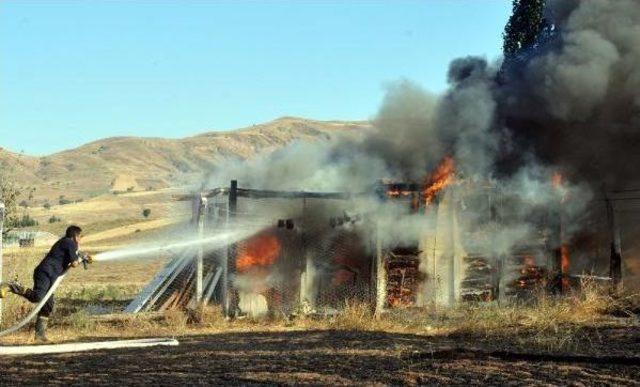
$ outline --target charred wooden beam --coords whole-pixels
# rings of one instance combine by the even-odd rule
[[[225,312],[227,317],[234,318],[237,310],[238,310],[238,295],[232,281],[230,282],[229,273],[236,274],[237,270],[236,260],[237,256],[237,247],[235,243],[228,247],[223,281],[225,288],[224,294],[225,300]],[[237,180],[232,180],[230,184],[228,200],[228,222],[233,223],[237,213],[237,207],[238,189]]]
[[[191,201],[200,197],[211,198],[219,195],[228,194],[230,188],[224,187],[220,188],[215,188],[210,190],[206,190],[201,193],[180,194],[172,195],[172,200],[177,201]]]
[[[294,191],[257,190],[253,189],[237,188],[237,195],[240,197],[259,199],[272,198],[289,198],[293,199],[297,198],[301,199],[306,198],[337,199],[345,200],[349,199],[359,194],[354,194],[342,192],[316,192]]]

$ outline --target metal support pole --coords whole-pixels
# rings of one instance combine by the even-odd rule
[[[229,273],[235,276],[236,270],[236,262],[237,248],[235,244],[232,244],[227,250],[226,264],[224,266],[224,273],[223,277],[225,289],[224,294],[225,299],[224,301],[226,317],[234,317],[237,309],[238,299],[232,281],[230,281]],[[227,222],[229,226],[234,223],[237,212],[238,185],[236,180],[232,180],[230,183],[230,187],[228,199],[228,211]]]
[[[5,207],[4,203],[0,202],[0,282],[2,282],[3,274],[3,228],[5,212]],[[2,299],[0,299],[0,324],[2,324],[2,318],[3,310]]]
[[[197,252],[196,269],[196,286],[195,297],[196,305],[200,305],[202,300],[203,286],[203,266],[204,248],[202,244],[200,244]],[[202,195],[198,198],[199,204],[198,217],[197,222],[198,234],[198,238],[201,239],[204,237],[204,231],[207,208],[207,198]]]

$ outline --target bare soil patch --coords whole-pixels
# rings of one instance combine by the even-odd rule
[[[585,345],[585,350],[572,353],[531,354],[509,342],[488,342],[480,338],[458,336],[436,337],[400,333],[327,330],[276,332],[231,332],[202,336],[181,337],[181,346],[42,356],[1,357],[2,385],[31,384],[213,384],[368,384],[469,384],[502,385],[506,384],[547,385],[640,385],[640,362],[633,361],[640,355],[638,343],[640,332],[636,329],[598,331],[604,339],[597,346]]]

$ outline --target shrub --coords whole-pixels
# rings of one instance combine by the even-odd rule
[[[30,227],[37,226],[38,222],[27,214],[24,214],[22,217],[9,224],[10,227]]]
[[[151,212],[151,209],[147,208],[145,208],[144,210],[143,208],[142,215],[146,218],[148,218]]]
[[[52,223],[61,222],[62,219],[54,215],[49,218],[49,222],[50,224]]]

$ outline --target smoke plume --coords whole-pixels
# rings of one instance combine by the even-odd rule
[[[553,36],[534,52],[529,53],[505,66],[505,84],[500,94],[501,118],[506,125],[515,143],[512,152],[531,152],[544,162],[564,168],[574,181],[586,181],[595,186],[604,183],[610,188],[620,188],[638,181],[638,174],[634,167],[640,160],[640,129],[640,2],[633,0],[603,0],[567,1],[552,1],[547,9],[555,28]]]
[[[238,179],[241,185],[258,188],[321,191],[372,192],[375,182],[381,179],[422,182],[445,156],[454,157],[457,176],[467,182],[486,183],[499,188],[502,195],[519,197],[517,204],[505,204],[503,211],[509,213],[508,227],[498,227],[470,202],[459,212],[466,232],[493,232],[497,243],[479,247],[489,254],[503,254],[518,244],[538,238],[531,216],[540,208],[557,208],[564,197],[570,197],[563,206],[570,234],[583,226],[587,204],[604,183],[609,188],[620,188],[639,181],[637,169],[640,159],[640,2],[633,0],[559,0],[549,2],[546,13],[553,27],[533,48],[494,63],[478,57],[459,58],[451,62],[448,74],[449,89],[441,96],[433,95],[414,83],[404,80],[391,84],[373,121],[374,129],[359,134],[333,138],[321,143],[297,143],[270,154],[244,161],[233,161],[219,167],[209,185],[227,185],[230,179]],[[407,235],[418,235],[420,229],[434,223],[428,216],[417,217],[401,206],[383,205],[373,199],[365,202],[363,211],[377,214],[391,245]],[[561,187],[552,184],[552,175],[559,172],[567,178]],[[384,228],[390,212],[395,220]]]

